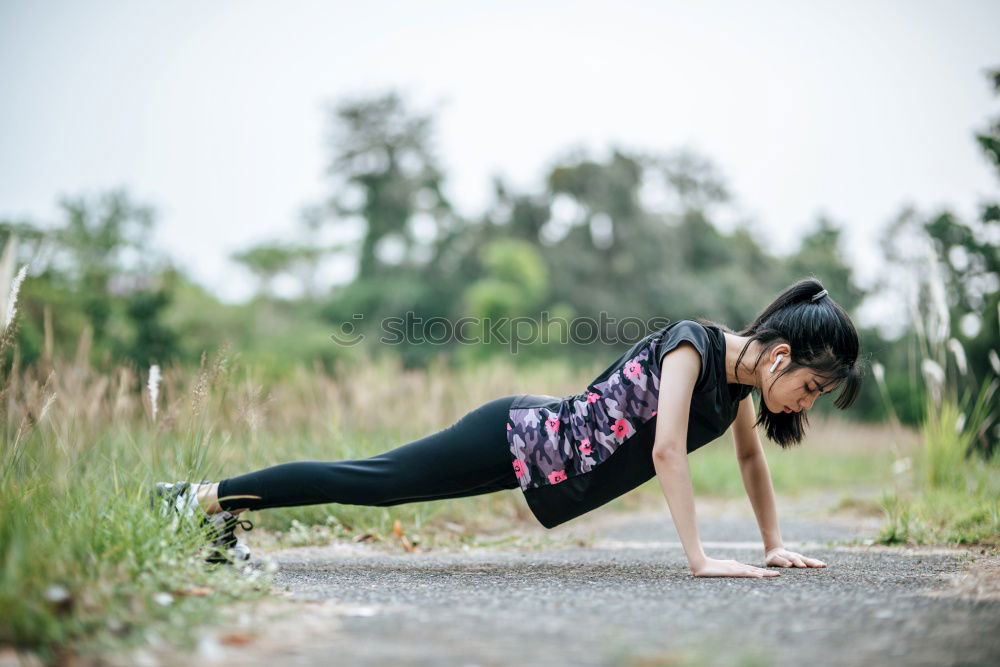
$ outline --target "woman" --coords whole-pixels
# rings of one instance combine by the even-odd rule
[[[644,337],[600,374],[584,392],[564,398],[530,394],[506,396],[485,403],[440,432],[362,460],[286,463],[213,483],[157,484],[153,496],[172,510],[201,514],[214,528],[214,561],[249,558],[248,549],[234,537],[234,525],[253,526],[234,517],[244,510],[331,502],[381,506],[475,495],[519,487],[535,516],[547,529],[594,509],[657,475],[694,576],[775,576],[778,572],[733,561],[709,558],[703,551],[697,528],[687,454],[722,435],[731,424],[742,478],[761,530],[765,566],[826,567],[822,562],[783,548],[767,464],[755,426],[763,425],[768,438],[785,447],[801,442],[809,410],[818,396],[840,389],[835,405],[844,410],[854,402],[860,387],[859,336],[850,318],[816,279],[805,279],[787,288],[746,328],[738,333],[708,320],[674,322]],[[756,388],[761,402],[755,419],[752,390]]]

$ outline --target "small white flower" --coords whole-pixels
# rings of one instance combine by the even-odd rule
[[[156,420],[157,410],[159,384],[161,379],[160,367],[156,364],[150,366],[148,385],[152,410],[152,416],[154,421]]]
[[[169,606],[173,601],[173,596],[168,593],[164,592],[158,592],[153,595],[153,601],[162,606]]]
[[[961,375],[966,375],[968,369],[967,360],[964,349],[960,342],[954,338],[950,338],[947,343],[947,346],[955,358],[956,365]]]
[[[945,373],[938,363],[931,359],[924,359],[921,365],[921,369],[926,379],[941,384],[943,384],[945,380]]]
[[[921,364],[921,368],[925,381],[933,399],[936,404],[940,403],[942,391],[945,380],[945,374],[941,366],[931,359],[924,359]]]
[[[930,294],[930,308],[928,312],[928,325],[927,330],[929,339],[935,344],[942,343],[950,334],[950,312],[947,301],[946,287],[942,277],[936,252],[929,243],[926,247],[927,253],[927,268],[926,279]]]
[[[19,271],[11,284],[7,305],[4,328],[9,327],[16,313],[16,303],[20,287],[27,273],[28,265],[24,265]]]

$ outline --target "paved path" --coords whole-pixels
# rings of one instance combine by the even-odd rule
[[[205,644],[201,650],[232,664],[447,665],[883,664],[1000,664],[1000,600],[939,594],[969,561],[962,551],[830,546],[824,541],[863,538],[869,531],[859,525],[804,519],[782,521],[785,541],[830,564],[823,570],[781,570],[783,576],[765,579],[698,579],[691,577],[667,514],[603,515],[598,523],[571,522],[547,534],[557,536],[580,535],[585,545],[543,549],[474,549],[450,552],[382,553],[360,544],[275,552],[280,568],[274,582],[300,609],[291,619],[277,622],[270,638],[236,653],[220,645]],[[759,540],[753,518],[716,516],[700,519],[702,537],[710,555],[761,564]]]

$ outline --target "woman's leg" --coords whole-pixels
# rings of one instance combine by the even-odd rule
[[[506,426],[509,407],[516,396],[512,395],[492,400],[469,412],[458,421],[438,432],[366,459],[325,462],[310,461],[285,463],[221,481],[218,487],[218,505],[226,511],[328,503],[386,506],[410,502],[462,497],[518,487],[507,442]]]

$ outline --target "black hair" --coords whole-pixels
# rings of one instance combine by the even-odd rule
[[[851,407],[859,393],[863,374],[857,361],[860,353],[860,337],[851,319],[843,308],[831,298],[818,280],[810,278],[798,281],[785,289],[744,330],[731,333],[750,337],[736,361],[737,384],[740,362],[753,340],[761,343],[761,351],[754,364],[754,371],[764,356],[775,346],[783,342],[791,347],[791,361],[772,381],[791,371],[805,367],[814,371],[828,382],[840,381],[839,394],[834,403],[841,410]],[[769,411],[760,395],[756,425],[763,424],[768,438],[786,448],[801,442],[808,419],[805,411],[788,413]],[[763,388],[756,388],[759,394],[763,395]]]

